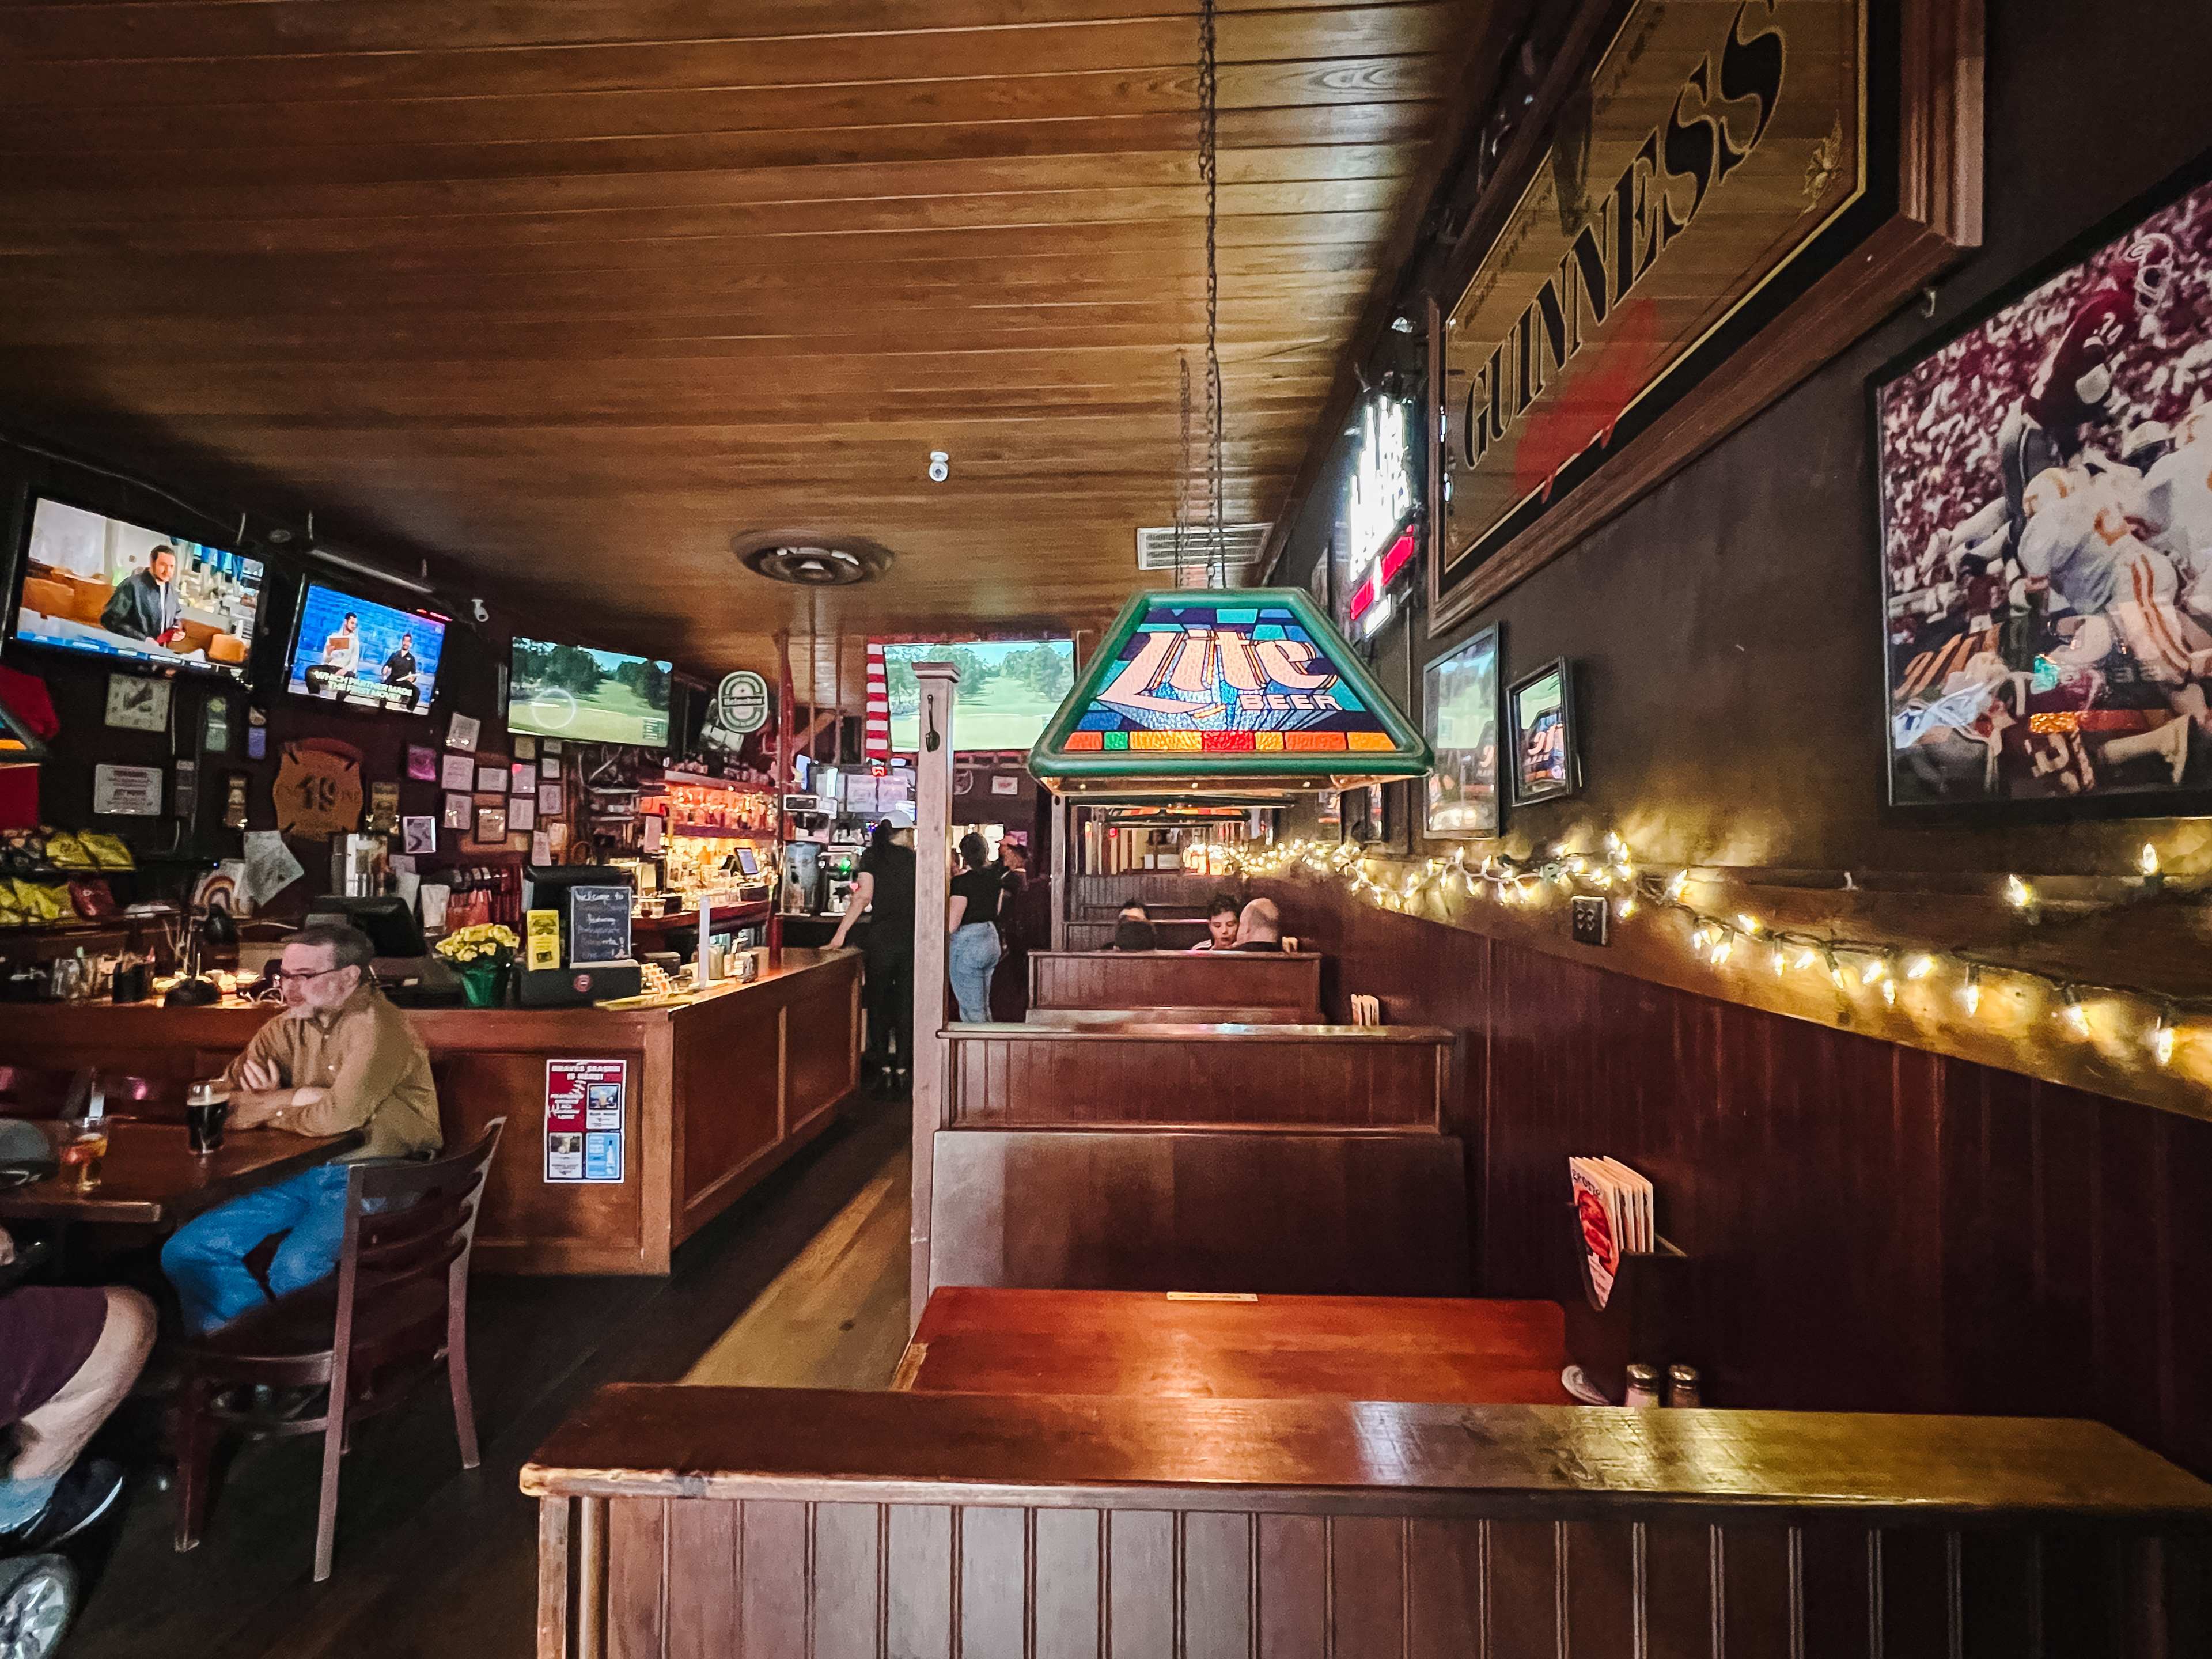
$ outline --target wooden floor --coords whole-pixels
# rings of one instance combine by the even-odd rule
[[[471,1324],[483,1468],[460,1472],[443,1395],[427,1388],[408,1407],[361,1427],[345,1465],[335,1577],[321,1587],[310,1583],[319,1442],[306,1439],[247,1447],[229,1467],[202,1547],[188,1556],[173,1553],[171,1497],[142,1483],[94,1586],[66,1659],[526,1659],[532,1652],[536,1512],[516,1486],[519,1467],[580,1400],[604,1382],[683,1379],[696,1367],[708,1380],[880,1386],[904,1338],[904,1151],[908,1125],[903,1108],[864,1108],[684,1248],[667,1280],[479,1279]]]
[[[908,1340],[911,1155],[903,1149],[811,1243],[684,1377],[687,1383],[727,1386],[880,1389],[888,1386]]]

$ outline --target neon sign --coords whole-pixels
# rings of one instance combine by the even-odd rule
[[[1361,416],[1358,449],[1346,504],[1350,595],[1346,614],[1363,638],[1373,635],[1392,609],[1385,596],[1393,580],[1410,564],[1418,543],[1409,522],[1414,509],[1414,484],[1412,461],[1413,410],[1394,397],[1370,398]]]

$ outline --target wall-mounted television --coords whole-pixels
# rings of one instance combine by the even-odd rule
[[[288,667],[287,689],[293,694],[363,708],[415,714],[429,713],[448,619],[427,611],[402,610],[310,580],[303,587]]]
[[[507,722],[510,732],[581,741],[665,749],[669,741],[672,664],[640,657],[519,637],[512,647]]]
[[[198,670],[245,680],[259,623],[264,572],[258,560],[45,496],[33,502],[22,562],[23,574],[13,638],[23,643],[107,658],[137,666]]]
[[[1026,750],[1033,745],[1073,685],[1073,647],[1070,639],[938,642],[885,641],[883,647],[890,708],[890,746],[894,752],[911,754],[920,751],[919,694],[914,665],[922,661],[950,661],[959,669],[960,678],[953,721],[955,752]]]

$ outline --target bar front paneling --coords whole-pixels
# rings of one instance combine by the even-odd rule
[[[476,1250],[485,1269],[514,1273],[664,1273],[675,1248],[826,1127],[858,1083],[859,1032],[858,953],[790,950],[780,969],[659,1007],[552,1009],[410,1008],[407,1016],[430,1052],[448,1144],[463,1144],[497,1115],[507,1118],[506,1135],[492,1171]],[[95,1066],[109,1084],[112,1111],[178,1117],[186,1081],[217,1073],[276,1011],[243,1003],[173,1010],[152,1004],[19,1006],[0,1018],[0,1066],[56,1074]],[[553,1060],[625,1061],[629,1070],[621,1180],[554,1182],[546,1178],[547,1063]],[[119,1080],[136,1078],[150,1085],[135,1100]]]

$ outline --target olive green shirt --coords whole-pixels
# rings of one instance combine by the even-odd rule
[[[322,1103],[285,1111],[282,1126],[306,1135],[322,1136],[365,1129],[366,1144],[344,1156],[346,1161],[394,1158],[441,1149],[443,1134],[427,1049],[403,1012],[366,986],[335,1009],[310,1014],[289,1011],[264,1024],[225,1071],[225,1080],[234,1091],[246,1089],[241,1074],[249,1061],[266,1061],[277,1071],[281,1087],[325,1087],[329,1092]]]

